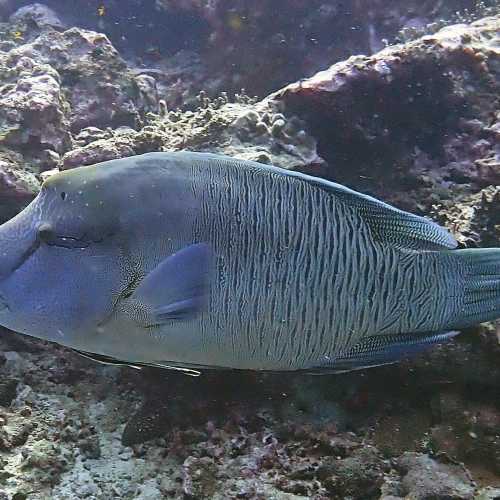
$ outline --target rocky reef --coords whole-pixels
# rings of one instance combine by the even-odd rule
[[[266,40],[290,60],[280,66],[279,54],[264,44],[268,65],[276,60],[277,67],[249,66],[262,52],[249,49],[238,71],[228,71],[231,60],[260,33],[279,32],[258,21],[269,17],[270,2],[257,2],[250,13],[238,2],[230,9],[225,2],[156,1],[159,12],[183,11],[203,20],[208,29],[199,31],[215,46],[210,66],[198,67],[203,50],[196,55],[184,51],[152,67],[141,67],[113,38],[90,29],[72,27],[54,2],[16,9],[0,1],[0,13],[10,20],[0,25],[0,220],[8,220],[34,197],[44,179],[56,171],[150,151],[192,150],[218,152],[318,175],[341,182],[415,212],[433,216],[452,231],[462,246],[500,246],[500,165],[499,46],[500,16],[454,25],[384,49],[374,31],[388,37],[403,26],[417,28],[424,12],[442,16],[450,6],[464,8],[464,2],[435,2],[432,10],[424,1],[404,9],[401,2],[374,2],[369,14],[360,2],[352,2],[352,15],[361,22],[372,15],[373,32],[335,34],[353,45],[345,49],[318,36],[319,43],[307,47],[290,35],[294,31],[281,19],[284,40]],[[152,369],[138,370],[99,366],[58,346],[0,331],[0,498],[18,499],[75,498],[104,499],[121,498],[376,499],[500,499],[500,334],[496,324],[487,324],[463,333],[456,342],[433,350],[415,360],[358,373],[321,377],[243,373],[208,373],[197,379]],[[288,2],[304,19],[304,30],[318,29],[317,12],[337,16],[337,3],[314,2],[315,10],[298,1]],[[265,97],[263,93],[328,65],[336,63],[311,77],[287,85]],[[267,82],[250,87],[245,84],[258,71]],[[207,75],[207,90],[195,89],[201,75]],[[234,91],[244,84],[260,97]],[[356,50],[367,54],[336,62]],[[110,1],[107,14],[112,16],[115,3]],[[233,86],[226,78],[239,73]],[[223,87],[232,92],[212,94]],[[291,69],[290,59],[302,63]],[[184,106],[172,105],[185,98]]]
[[[184,104],[201,89],[214,98],[220,91],[239,92],[243,87],[252,95],[264,96],[288,83],[313,74],[353,54],[373,54],[391,42],[416,37],[425,32],[435,31],[450,21],[467,22],[489,15],[498,9],[498,0],[370,0],[341,1],[337,0],[257,0],[250,2],[239,0],[161,0],[133,1],[107,0],[103,2],[46,0],[41,4],[33,4],[28,0],[1,0],[0,5],[0,18],[21,24],[21,29],[13,29],[24,37],[35,25],[39,31],[51,26],[56,29],[75,25],[106,34],[116,48],[139,68],[155,74],[161,82],[163,93],[172,107]],[[29,30],[22,28],[29,24]]]

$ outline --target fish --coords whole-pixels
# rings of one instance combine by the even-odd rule
[[[267,165],[214,154],[183,151],[147,153],[59,172],[45,180],[37,197],[20,213],[0,226],[0,324],[13,331],[61,344],[97,361],[140,368],[150,366],[176,370],[196,377],[204,368],[317,373],[337,373],[394,363],[456,336],[461,329],[500,317],[500,248],[458,249],[456,239],[444,228],[427,218],[415,215],[331,181]]]

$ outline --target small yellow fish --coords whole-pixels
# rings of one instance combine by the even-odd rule
[[[105,9],[104,5],[98,6],[97,13],[99,17],[103,17],[106,13],[106,9]]]
[[[12,33],[14,39],[17,40],[23,40],[23,32],[19,31],[16,31]]]

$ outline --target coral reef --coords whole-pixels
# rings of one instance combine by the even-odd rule
[[[44,4],[56,11],[64,24],[78,26],[106,34],[116,48],[128,58],[141,70],[163,72],[162,80],[172,88],[167,101],[170,106],[179,106],[204,89],[213,98],[221,91],[239,91],[243,88],[262,97],[287,83],[312,74],[354,54],[371,54],[381,49],[386,43],[435,31],[453,19],[457,22],[484,17],[498,7],[498,0],[383,0],[341,2],[337,0],[257,0],[249,3],[241,0],[165,0],[133,1],[107,0],[101,3],[78,0],[69,3],[58,0],[44,0]],[[23,4],[24,18],[44,19],[44,24],[52,19],[45,8],[35,7],[26,0],[3,0],[0,15],[6,16]]]
[[[322,168],[318,173],[398,201],[409,209],[423,209],[409,200],[427,200],[425,208],[430,209],[431,205],[484,186],[498,182],[499,159],[496,111],[498,107],[498,63],[500,55],[498,48],[498,18],[491,17],[468,25],[456,25],[404,45],[390,47],[370,57],[362,56],[353,57],[309,78],[288,86],[269,97],[283,103],[287,111],[303,119],[318,142],[318,152],[327,161],[328,169]],[[390,193],[395,191],[405,194],[399,199]]]
[[[10,54],[0,59],[0,71],[7,73],[10,77],[2,87],[2,92],[0,100],[0,142],[8,146],[51,148],[56,151],[61,152],[72,144],[68,129],[69,124],[64,112],[66,107],[58,75],[50,66],[37,64],[36,58],[23,56],[13,59]]]
[[[4,222],[15,215],[21,209],[34,198],[40,187],[41,183],[35,174],[24,161],[22,155],[5,149],[0,148],[0,220]]]
[[[136,75],[130,70],[106,37],[101,34],[74,28],[61,32],[52,30],[50,26],[31,42],[19,45],[0,53],[0,72],[2,76],[0,98],[0,144],[32,149],[35,154],[41,150],[49,148],[61,154],[71,148],[70,129],[74,134],[89,125],[103,127],[136,126],[141,114],[159,109],[154,77],[144,75]]]
[[[55,12],[44,4],[40,3],[34,3],[20,8],[10,16],[9,20],[10,24],[19,25],[23,24],[29,27],[42,30],[48,28],[61,29],[65,27],[61,20]]]
[[[459,241],[466,246],[472,247],[479,246],[494,246],[500,239],[500,223],[499,219],[500,209],[499,205],[500,199],[500,195],[498,185],[492,185],[483,189],[478,192],[462,198],[459,202],[448,200],[443,202],[443,208],[441,209],[442,219],[448,227],[452,228],[457,235]]]
[[[12,64],[25,56],[49,65],[59,74],[68,97],[70,108],[69,118],[72,130],[76,131],[90,124],[106,126],[134,125],[142,104],[149,110],[155,95],[146,87],[146,92],[149,98],[144,97],[144,79],[138,82],[109,41],[104,35],[76,28],[72,28],[61,33],[53,31],[43,33],[31,43],[23,45],[9,52],[7,56],[7,63]],[[150,87],[155,83],[149,82]]]
[[[322,0],[261,0],[254,2],[219,0],[206,1],[190,0],[156,0],[157,7],[171,14],[177,11],[187,11],[204,20],[211,28],[204,56],[211,67],[228,76],[225,80],[223,89],[236,91],[243,87],[254,93],[262,95],[304,75],[310,75],[336,61],[341,60],[352,54],[376,52],[383,47],[384,41],[393,39],[400,30],[415,30],[419,28],[424,35],[426,26],[465,9],[471,18],[475,12],[485,11],[491,2],[480,2],[464,0],[430,2],[396,1],[372,1],[330,2]],[[265,79],[255,78],[255,74],[267,75]]]
[[[366,373],[308,379],[300,375],[233,374],[229,377],[210,374],[194,379],[151,369],[143,372],[121,368],[102,368],[59,347],[33,341],[10,351],[11,333],[5,332],[0,339],[5,358],[1,374],[6,381],[2,389],[3,406],[0,416],[1,457],[0,486],[10,494],[34,492],[32,498],[61,498],[187,497],[206,498],[445,498],[468,499],[490,494],[481,485],[500,485],[495,471],[498,466],[498,408],[493,398],[488,406],[472,397],[482,386],[482,379],[473,382],[464,400],[456,392],[461,386],[447,367],[456,361],[462,362],[466,377],[476,366],[468,364],[471,352],[446,354],[446,350],[421,359],[417,364],[383,368]],[[310,392],[315,405],[307,404],[303,395]],[[468,468],[455,462],[464,459]],[[498,375],[491,382],[497,389]]]
[[[0,330],[0,498],[43,500],[47,498],[207,498],[344,499],[492,499],[500,496],[500,335],[494,323],[469,330],[451,345],[441,346],[411,362],[338,376],[310,377],[298,374],[208,373],[196,379],[153,369],[136,370],[97,365],[61,347]],[[453,231],[462,246],[500,245],[499,192],[498,16],[454,26],[368,56],[356,56],[314,76],[287,86],[262,100],[240,94],[214,96],[221,87],[235,88],[245,80],[246,66],[230,87],[224,70],[254,35],[270,30],[258,22],[271,7],[269,2],[256,2],[241,26],[237,21],[244,7],[237,2],[231,11],[224,2],[157,1],[162,11],[183,10],[202,16],[213,30],[212,47],[228,46],[212,64],[217,71],[204,83],[194,51],[173,58],[169,65],[132,68],[103,34],[79,28],[66,29],[56,14],[38,5],[17,12],[0,30],[0,94],[0,220],[7,220],[30,201],[45,178],[59,170],[149,151],[184,149],[217,152],[326,176],[410,209],[433,215]],[[277,67],[255,66],[262,73],[261,91],[287,77],[341,57],[322,39],[307,61],[287,73],[272,49],[266,62],[277,60]],[[363,2],[353,2],[353,16],[380,16],[372,20],[378,34],[393,31],[404,4],[374,2],[363,14]],[[304,33],[318,25],[317,15],[338,5],[315,1],[316,10],[299,1],[286,3],[303,15]],[[406,11],[405,22],[417,24],[424,11],[433,16],[448,9],[467,6],[465,1],[416,6]],[[310,46],[291,37],[292,25],[283,29],[287,47],[276,49],[301,60]],[[335,43],[345,38],[358,48],[370,39],[339,33]],[[257,50],[241,58],[242,67],[263,53]],[[283,42],[266,40],[259,46],[262,51]],[[171,106],[175,101],[185,101],[182,110]],[[230,18],[218,16],[223,8]],[[194,92],[205,83],[207,91]]]
[[[453,464],[442,464],[426,456],[415,453],[404,453],[398,460],[398,466],[404,475],[401,482],[402,494],[418,500],[429,498],[449,498],[472,499],[474,496],[474,489],[473,484],[466,470],[459,465]]]
[[[171,111],[163,115],[149,114],[144,120],[144,126],[138,131],[122,127],[106,132],[93,130],[91,135],[87,134],[87,129],[83,129],[77,139],[84,134],[88,139],[78,141],[83,145],[66,153],[62,159],[64,169],[68,168],[150,151],[187,149],[199,151],[218,152],[241,158],[254,160],[287,168],[302,168],[315,164],[322,164],[323,160],[316,154],[316,140],[304,130],[304,124],[295,117],[285,117],[273,103],[257,104],[246,96],[237,96],[235,102],[229,102],[225,95],[211,101],[202,92],[199,96],[199,106],[195,111]]]

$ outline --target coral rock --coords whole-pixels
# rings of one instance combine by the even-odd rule
[[[135,126],[139,112],[143,111],[140,101],[140,91],[133,74],[105,35],[77,28],[72,28],[61,33],[57,32],[43,33],[34,41],[11,50],[10,58],[26,56],[49,65],[60,74],[62,85],[66,91],[71,108],[69,115],[72,130],[77,131],[87,126],[94,126],[98,127],[128,125]],[[154,95],[150,94],[149,99],[154,99]],[[148,102],[148,107],[155,104]]]
[[[34,3],[20,8],[11,15],[8,21],[13,24],[22,23],[34,25],[38,28],[49,28],[60,29],[64,28],[64,25],[55,12],[44,4],[38,3]]]
[[[35,174],[26,167],[23,159],[20,155],[10,151],[0,149],[0,220],[5,221],[13,216],[33,199],[39,189],[40,183]]]
[[[66,105],[63,96],[58,74],[52,68],[40,64],[33,59],[26,56],[17,57],[5,56],[0,55],[0,71],[7,71],[11,74],[17,74],[17,78],[14,83],[7,83],[1,88],[0,97],[0,143],[17,146],[41,147],[45,148],[50,147],[58,151],[62,151],[71,144],[68,129],[68,122],[65,115]]]
[[[417,500],[421,500],[433,498],[452,498],[458,500],[465,500],[472,499],[474,495],[474,486],[467,472],[462,466],[453,464],[441,463],[425,455],[416,453],[406,452],[398,459],[398,465],[403,472],[402,487],[405,497]]]
[[[183,464],[183,486],[184,494],[189,498],[211,498],[215,491],[217,486],[217,469],[213,460],[208,457],[197,458],[191,456],[186,459]]]
[[[498,94],[498,76],[500,17],[490,17],[468,25],[456,25],[406,44],[389,47],[372,56],[355,56],[311,77],[292,84],[271,95],[271,99],[282,103],[288,113],[295,114],[304,120],[317,140],[319,153],[332,168],[321,173],[340,180],[360,183],[360,176],[375,180],[379,177],[396,177],[400,182],[404,180],[387,166],[405,162],[416,147],[434,159],[446,148],[451,152],[467,141],[456,136],[463,118],[476,119],[474,134],[485,133],[469,152],[470,162],[463,168],[478,176],[485,175],[498,182],[498,172],[492,172],[498,164],[498,154],[493,151],[493,141],[487,139],[496,132],[486,129],[491,126],[491,104]],[[457,137],[454,147],[447,144]],[[465,156],[457,151],[461,162]]]

